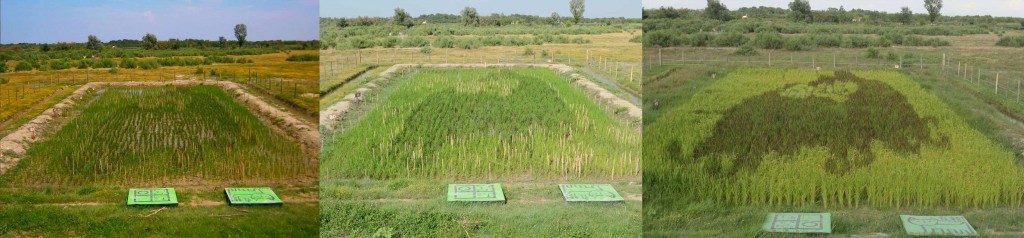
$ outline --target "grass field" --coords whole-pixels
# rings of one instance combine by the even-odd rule
[[[420,69],[399,77],[383,91],[371,95],[365,104],[341,123],[342,130],[323,136],[321,175],[327,178],[351,178],[355,177],[386,178],[411,176],[422,177],[492,177],[529,175],[543,177],[631,176],[639,173],[639,156],[640,136],[638,131],[622,124],[581,92],[571,86],[569,80],[546,69],[535,68],[507,69],[486,68],[482,69]]]
[[[316,215],[320,208],[317,201],[317,187],[306,184],[288,184],[290,185],[272,187],[284,202],[284,206],[252,207],[230,207],[226,205],[222,188],[209,188],[193,187],[176,189],[180,206],[167,208],[147,207],[128,207],[124,204],[128,188],[108,186],[85,186],[74,188],[0,188],[0,203],[5,205],[0,211],[0,236],[9,237],[136,237],[140,234],[160,234],[164,236],[189,237],[203,237],[210,236],[229,237],[243,235],[249,237],[317,237],[319,227]],[[260,184],[237,184],[242,187]]]
[[[641,218],[640,193],[642,187],[637,176],[632,179],[604,180],[598,183],[610,183],[626,199],[626,203],[596,204],[577,204],[564,202],[556,182],[526,181],[490,181],[502,183],[508,200],[508,204],[468,204],[445,202],[446,185],[453,181],[396,179],[392,180],[334,180],[325,183],[321,191],[325,198],[321,211],[321,237],[370,237],[376,235],[394,235],[398,237],[627,237],[639,237]],[[560,183],[590,183],[599,181],[577,181],[573,180]]]
[[[24,159],[17,166],[2,177],[4,184],[28,186],[107,184],[129,185],[152,184],[208,184],[229,181],[307,180],[316,176],[316,164],[304,155],[299,145],[273,130],[217,86],[195,86],[185,87],[164,86],[160,87],[117,87],[104,89],[94,92],[86,105],[80,105],[74,113],[80,114],[48,138],[29,148]]]

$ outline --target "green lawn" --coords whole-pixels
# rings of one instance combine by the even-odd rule
[[[367,237],[376,234],[391,234],[403,237],[640,237],[641,205],[639,200],[642,187],[638,182],[639,177],[609,181],[605,180],[541,181],[474,181],[473,183],[502,183],[508,204],[486,203],[472,204],[446,202],[445,197],[447,185],[454,181],[401,179],[387,180],[338,180],[324,183],[321,192],[324,196],[321,211],[321,237]],[[558,183],[611,183],[627,201],[623,203],[581,204],[564,202],[558,188]]]
[[[125,203],[128,189],[123,187],[91,186],[76,188],[34,188],[30,189],[0,188],[0,225],[0,237],[137,237],[141,234],[158,237],[317,237],[319,224],[316,219],[319,205],[316,201],[317,188],[313,186],[299,185],[306,188],[287,186],[272,187],[285,203],[281,206],[253,206],[235,207],[227,206],[223,193],[223,188],[177,188],[179,206],[163,208],[157,207],[128,207]]]

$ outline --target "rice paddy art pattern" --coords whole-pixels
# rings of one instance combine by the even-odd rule
[[[831,173],[842,174],[871,164],[876,157],[870,150],[872,141],[878,141],[895,152],[906,155],[918,153],[922,144],[941,146],[948,145],[948,137],[939,133],[930,133],[930,128],[936,126],[937,120],[933,118],[920,118],[903,95],[882,82],[863,79],[848,72],[837,72],[833,75],[820,76],[818,80],[805,84],[795,84],[757,96],[749,98],[726,112],[713,130],[713,135],[696,148],[693,157],[698,158],[721,156],[728,154],[736,157],[733,168],[723,168],[719,160],[711,160],[704,163],[711,173],[734,174],[740,169],[756,169],[762,157],[770,153],[776,153],[783,156],[792,156],[803,147],[826,147],[831,154],[825,161],[826,170]]]

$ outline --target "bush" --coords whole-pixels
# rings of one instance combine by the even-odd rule
[[[760,32],[757,36],[753,42],[756,47],[764,49],[781,49],[784,47],[785,41],[781,35],[777,32]]]
[[[736,52],[734,52],[735,55],[750,56],[754,56],[759,55],[759,53],[755,48],[755,47],[750,44],[746,44],[738,48]]]
[[[119,68],[115,67],[108,69],[108,72],[112,74],[116,74],[119,73]]]
[[[194,74],[198,75],[202,75],[206,72],[200,67],[197,67],[195,71],[194,70]]]
[[[441,36],[434,39],[433,46],[439,48],[452,48],[455,46],[455,42],[454,38],[447,36]]]
[[[126,58],[128,59],[122,59],[121,65],[121,68],[132,69],[137,68],[139,67],[139,63],[137,60],[130,58]]]
[[[894,52],[890,52],[892,51],[888,52],[887,57],[888,60],[891,60],[896,61],[894,60],[899,60],[899,56]]]
[[[319,61],[319,55],[317,54],[301,54],[299,55],[292,55],[286,58],[286,61]]]
[[[1016,47],[1024,47],[1024,36],[1003,36],[1005,37],[1000,37],[996,44],[997,46]],[[1024,24],[1024,22],[1021,23]]]
[[[432,52],[432,48],[429,46],[425,46],[421,48],[420,52],[424,54],[431,54]]]
[[[650,46],[667,47],[678,46],[682,44],[681,39],[675,35],[670,33],[666,31],[654,31],[648,33],[644,38],[644,46]]]
[[[718,35],[715,39],[713,45],[724,47],[734,47],[743,45],[749,41],[747,37],[742,34],[738,32],[729,32]]]
[[[688,37],[689,42],[688,42],[690,46],[696,47],[700,47],[709,46],[712,42],[713,38],[710,34],[701,32],[702,33],[699,33],[693,34]]]
[[[880,57],[880,53],[878,49],[873,47],[869,47],[867,50],[867,58],[876,59]]]
[[[16,64],[15,69],[16,72],[25,71],[31,71],[33,68],[31,64],[25,61],[20,61]]]
[[[480,41],[477,39],[460,39],[459,41],[458,39],[456,44],[458,48],[463,49],[475,49],[480,47],[481,45]]]
[[[798,37],[791,37],[786,40],[784,46],[785,49],[791,51],[799,51],[807,49]]]
[[[4,73],[9,71],[9,67],[6,62],[0,62],[0,73]]]
[[[427,40],[422,37],[418,36],[414,36],[407,38],[401,42],[401,47],[421,47],[426,46],[430,44]]]
[[[93,66],[95,68],[113,68],[118,66],[116,62],[109,58],[104,58],[94,63]]]
[[[534,55],[534,53],[532,49],[528,47],[526,48],[525,49],[523,55]]]
[[[375,45],[372,40],[371,40],[366,37],[354,37],[349,40],[350,47],[358,49],[371,48]]]
[[[387,37],[385,38],[380,40],[380,41],[378,45],[385,48],[391,48],[399,45],[400,41],[400,39],[396,37]]]

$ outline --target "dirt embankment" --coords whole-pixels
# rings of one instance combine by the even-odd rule
[[[236,83],[229,81],[212,81],[177,80],[173,81],[153,82],[93,82],[85,84],[76,90],[69,96],[34,118],[0,140],[0,175],[14,167],[23,156],[27,149],[36,141],[42,140],[43,131],[58,131],[62,125],[53,122],[65,112],[85,100],[83,96],[91,89],[97,89],[114,86],[121,87],[144,86],[164,86],[168,85],[177,86],[212,85],[221,87],[238,102],[250,109],[254,114],[267,120],[277,129],[298,141],[306,152],[318,162],[319,154],[319,130],[315,127],[278,108],[271,105],[246,91]],[[38,133],[33,140],[33,129]]]
[[[378,89],[382,85],[387,85],[387,81],[391,79],[395,74],[410,68],[475,68],[498,67],[536,67],[547,68],[561,74],[566,74],[575,79],[574,85],[581,88],[597,102],[616,108],[624,108],[627,115],[631,118],[638,120],[642,117],[642,112],[639,107],[619,97],[591,81],[582,75],[575,73],[575,69],[569,66],[560,64],[396,64],[382,72],[377,79],[364,85],[320,113],[320,125],[326,128],[332,129],[332,122],[357,106],[358,102],[356,94],[364,95]]]

